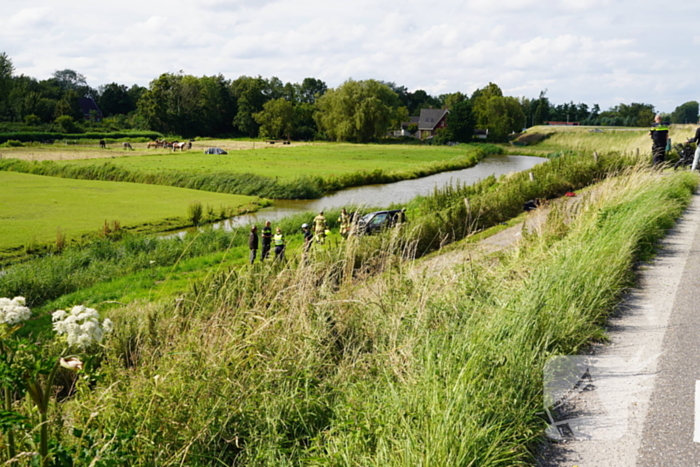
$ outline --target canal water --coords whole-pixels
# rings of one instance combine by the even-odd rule
[[[505,174],[527,170],[547,160],[541,157],[501,155],[486,158],[473,167],[467,169],[445,172],[421,178],[386,184],[364,186],[346,189],[315,200],[275,200],[273,206],[246,215],[238,216],[217,224],[215,228],[229,229],[255,223],[260,224],[268,220],[272,222],[291,215],[356,205],[387,207],[391,204],[405,203],[418,196],[431,194],[435,188],[458,182],[462,185],[471,185],[491,175],[499,176]]]

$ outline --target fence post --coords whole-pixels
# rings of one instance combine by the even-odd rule
[[[593,156],[596,163],[598,162],[598,155],[597,151],[594,151]]]
[[[535,178],[533,172],[529,172],[529,177],[531,182],[534,182],[535,180]]]

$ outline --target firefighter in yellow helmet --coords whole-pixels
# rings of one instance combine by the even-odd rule
[[[343,238],[347,238],[349,233],[350,227],[350,217],[345,208],[343,208],[339,217],[338,220],[340,228],[340,233]]]
[[[323,214],[323,211],[320,211],[318,215],[313,219],[314,227],[314,238],[316,242],[320,244],[324,244],[326,235],[327,225],[326,219]]]

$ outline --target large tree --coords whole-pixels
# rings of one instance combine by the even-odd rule
[[[0,54],[0,117],[5,117],[10,115],[9,95],[12,88],[12,76],[14,71],[14,67],[12,62],[5,52]]]
[[[447,117],[447,127],[450,133],[451,139],[458,142],[469,143],[473,137],[475,125],[475,119],[472,110],[472,106],[469,100],[462,100],[453,104]]]
[[[136,110],[136,102],[132,101],[128,88],[124,85],[120,85],[116,83],[106,84],[98,88],[99,93],[98,104],[100,108],[105,116],[112,116],[118,114],[127,114],[132,111]]]
[[[399,106],[398,96],[386,85],[375,80],[356,81],[348,80],[342,85],[335,89],[330,90],[317,101],[318,111],[316,115],[316,120],[319,127],[332,140],[364,143],[385,135]]]
[[[672,112],[671,117],[671,122],[680,124],[689,123],[694,123],[698,122],[699,107],[699,103],[696,101],[691,101],[683,103],[679,106]]]
[[[293,104],[289,101],[283,98],[279,98],[270,100],[263,105],[263,111],[253,114],[253,117],[260,126],[260,136],[277,139],[284,137],[290,139],[294,128],[295,112]]]
[[[271,98],[267,81],[260,76],[256,77],[242,76],[232,82],[232,92],[237,101],[237,112],[233,120],[233,124],[241,133],[246,134],[251,137],[257,136],[259,131],[259,125],[253,117],[253,114],[262,111],[264,103]]]
[[[230,85],[220,76],[198,78],[190,75],[174,74],[166,73],[150,83],[150,87],[141,97],[138,102],[139,113],[145,120],[149,128],[166,133],[178,134],[187,137],[202,135],[212,135],[224,129],[231,129],[229,123],[233,114],[233,100],[230,94]]]
[[[489,139],[496,141],[507,141],[508,135],[513,132],[520,131],[525,120],[525,116],[520,103],[516,98],[512,97],[504,96],[500,88],[495,83],[490,83],[486,87],[475,91],[471,99],[476,120],[476,127],[489,130]]]

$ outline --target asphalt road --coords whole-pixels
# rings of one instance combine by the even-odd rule
[[[552,424],[548,432],[552,441],[542,446],[537,462],[540,467],[629,467],[645,467],[650,466],[679,467],[700,466],[700,422],[696,413],[700,406],[700,349],[700,195],[695,195],[692,203],[676,227],[666,238],[658,257],[640,272],[640,287],[629,294],[618,315],[611,320],[609,332],[610,344],[598,347],[588,356],[573,357],[554,366],[569,372],[568,376],[545,374],[543,382],[546,394],[551,393],[558,407],[551,415]]]

